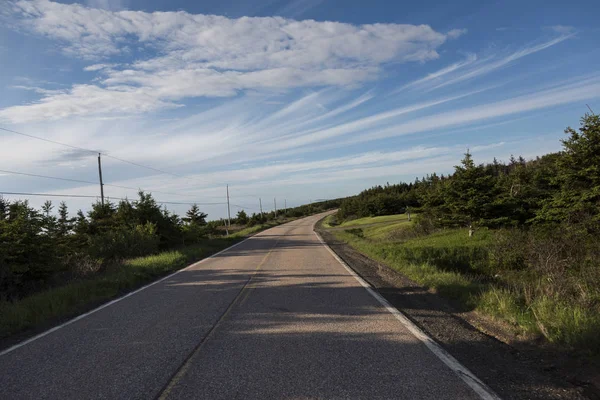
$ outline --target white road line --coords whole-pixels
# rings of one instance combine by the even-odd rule
[[[62,324],[52,328],[28,339],[4,350],[0,352],[0,357],[30,343],[43,337],[64,327],[82,319],[101,310],[125,299],[148,288],[174,276],[179,273],[194,267],[227,251],[239,245],[252,238],[251,236],[241,241],[208,257],[188,266],[160,279],[127,294],[102,305],[90,311],[80,315]]]
[[[392,306],[389,302],[373,289],[371,285],[363,279],[342,260],[327,244],[315,230],[314,233],[318,239],[340,264],[384,307],[400,321],[412,334],[426,345],[437,357],[460,377],[482,399],[487,400],[501,400],[497,394],[457,360],[452,356],[396,308]]]

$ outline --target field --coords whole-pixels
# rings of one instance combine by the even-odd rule
[[[550,342],[566,346],[576,347],[595,352],[600,349],[600,341],[594,333],[600,328],[600,318],[597,313],[578,302],[560,298],[550,291],[551,286],[541,284],[526,271],[501,271],[494,258],[494,251],[500,232],[486,229],[478,229],[472,237],[468,237],[468,229],[446,229],[427,234],[418,233],[403,214],[383,217],[357,219],[328,228],[336,237],[375,260],[386,264],[414,281],[447,298],[461,311],[475,310],[510,325],[524,340],[543,336]]]

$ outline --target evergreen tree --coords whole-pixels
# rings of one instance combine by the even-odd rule
[[[42,206],[43,216],[42,220],[44,229],[46,235],[52,237],[56,234],[57,228],[57,218],[51,214],[54,207],[51,201],[47,200]]]
[[[193,204],[191,208],[186,212],[186,217],[182,218],[187,224],[194,225],[203,226],[207,224],[206,220],[207,214],[201,212],[197,204]]]
[[[73,226],[74,219],[69,217],[67,204],[63,200],[60,204],[58,212],[57,231],[58,235],[63,237],[71,233]]]
[[[445,201],[450,214],[449,217],[451,224],[462,225],[470,225],[474,223],[482,223],[484,219],[489,218],[491,209],[491,203],[494,196],[494,181],[492,176],[486,172],[483,165],[476,166],[469,151],[468,150],[460,165],[455,167],[455,172],[449,184],[445,185]]]
[[[249,219],[248,215],[246,214],[244,210],[239,210],[241,211],[238,211],[236,218],[237,223],[242,225],[246,225],[248,223]]]
[[[585,222],[589,229],[596,232],[600,230],[600,116],[587,114],[582,118],[580,127],[578,131],[570,127],[565,130],[565,134],[570,136],[562,141],[564,150],[561,156],[557,161],[557,176],[555,182],[561,188],[544,205],[543,209],[540,213],[538,220],[558,222],[569,221],[577,223]]]

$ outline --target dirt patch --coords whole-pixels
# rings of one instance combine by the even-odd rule
[[[352,268],[392,304],[401,311],[504,399],[600,399],[599,392],[593,384],[595,375],[582,359],[572,354],[565,354],[539,346],[526,345],[524,338],[519,338],[511,331],[511,327],[481,316],[477,312],[460,313],[449,301],[419,285],[387,266],[371,259],[335,238],[333,234],[317,227],[318,232],[334,251]]]

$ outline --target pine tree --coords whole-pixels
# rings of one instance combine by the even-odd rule
[[[186,213],[186,217],[182,219],[189,225],[195,225],[202,226],[206,225],[206,220],[207,214],[201,212],[197,204],[193,204],[191,208]]]
[[[58,212],[59,215],[57,223],[57,232],[59,236],[65,236],[71,233],[73,226],[74,219],[69,217],[67,204],[63,200],[60,204]]]
[[[451,223],[461,225],[470,225],[474,223],[481,223],[485,219],[490,217],[490,208],[494,194],[494,181],[493,176],[487,173],[483,165],[476,166],[469,151],[468,150],[460,165],[455,167],[455,173],[452,178],[445,187],[445,202],[450,214]]]
[[[537,219],[541,221],[553,221],[559,223],[565,221],[589,224],[588,229],[595,232],[600,231],[600,116],[587,114],[581,120],[580,127],[578,131],[568,126],[564,133],[570,136],[562,141],[564,151],[557,161],[557,176],[555,182],[561,188],[551,199],[545,202],[544,206]]]
[[[241,211],[238,211],[236,218],[237,223],[242,225],[246,225],[247,224],[249,220],[248,216],[245,212],[244,210],[239,210]]]
[[[45,234],[51,237],[55,235],[57,230],[57,218],[51,214],[54,207],[51,201],[47,200],[42,206],[43,216],[42,220],[44,229],[45,230]]]

